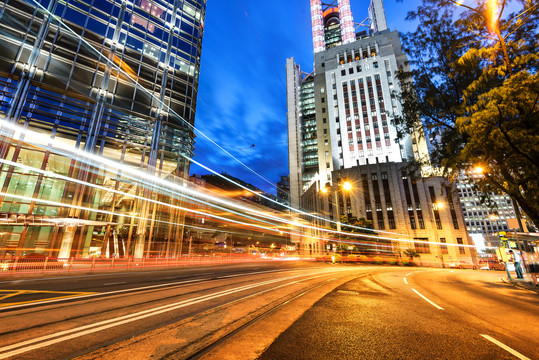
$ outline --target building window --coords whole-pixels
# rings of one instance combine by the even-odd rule
[[[345,69],[341,70],[341,75],[344,76],[346,75],[346,71],[344,70]]]
[[[466,254],[465,248],[463,246],[459,246],[459,254],[464,255]],[[457,243],[461,245],[463,245],[463,239],[461,238],[457,238]]]
[[[417,229],[416,222],[413,211],[414,210],[410,211],[409,212],[409,216],[411,227],[412,231],[413,230]]]
[[[440,248],[441,254],[448,254],[448,250],[447,245],[440,245]],[[446,243],[446,239],[444,238],[440,238],[440,242],[444,244]]]
[[[414,238],[414,245],[417,252],[417,253],[422,254],[430,254],[430,247],[428,242],[428,238]]]

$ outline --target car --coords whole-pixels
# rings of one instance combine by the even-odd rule
[[[492,260],[488,259],[490,260],[481,260],[479,264],[481,270],[498,270],[502,271],[505,270],[505,265],[496,260]]]
[[[453,262],[449,264],[451,269],[477,269],[478,267],[476,264],[464,261],[460,261],[456,262]]]

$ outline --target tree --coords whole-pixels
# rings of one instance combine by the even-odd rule
[[[461,2],[450,0],[424,0],[418,9],[409,13],[407,19],[419,21],[418,29],[403,36],[403,46],[410,59],[411,71],[401,73],[403,113],[394,120],[402,137],[423,122],[433,142],[432,161],[448,174],[453,174],[472,165],[480,165],[486,170],[483,177],[478,178],[477,184],[484,193],[505,193],[515,199],[531,220],[539,225],[539,77],[537,73],[539,62],[539,37],[537,30],[539,19],[539,2],[528,0],[520,0],[512,3],[520,11],[507,15],[508,0]]]
[[[375,232],[368,229],[374,229],[372,220],[367,220],[364,218],[357,218],[353,216],[347,217],[349,216],[342,215],[340,218],[341,226],[341,230],[345,232],[358,233],[372,234],[376,234]]]
[[[409,261],[412,263],[414,260],[414,258],[420,257],[420,256],[416,250],[408,248],[409,249],[404,250],[403,253],[405,255],[409,257]]]

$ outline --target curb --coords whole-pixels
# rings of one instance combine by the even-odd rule
[[[499,279],[501,280],[500,281],[506,284],[509,284],[513,286],[518,288],[535,292],[539,294],[539,288],[532,286],[529,287],[519,283],[503,277]]]

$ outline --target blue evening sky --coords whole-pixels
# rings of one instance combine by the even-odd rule
[[[252,170],[251,171],[198,134],[196,139],[194,160],[219,173],[224,172],[250,183],[267,192],[276,193],[274,185],[280,180],[280,175],[288,175],[286,82],[285,66],[287,57],[294,57],[305,72],[312,72],[313,62],[309,0],[274,0],[270,1],[252,0],[209,0],[207,4],[197,109],[195,127]],[[403,20],[408,12],[419,4],[420,0],[407,0],[398,3],[394,0],[384,0],[389,28],[405,32],[413,30],[413,23]],[[355,22],[361,22],[367,17],[369,0],[350,0]],[[190,173],[203,174],[210,173],[193,163]]]

